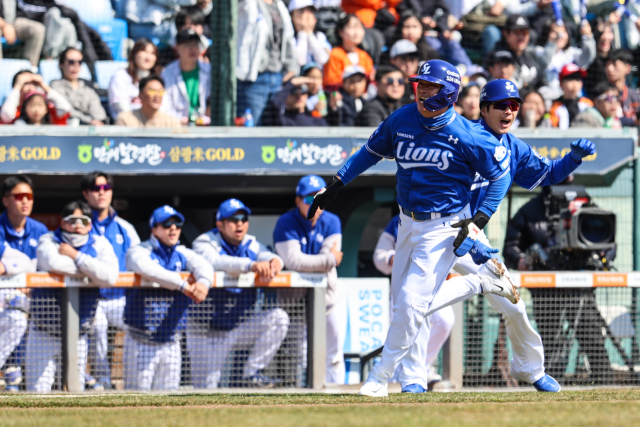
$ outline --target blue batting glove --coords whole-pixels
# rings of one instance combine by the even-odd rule
[[[476,241],[469,237],[466,237],[460,246],[454,249],[454,254],[459,257],[461,257],[467,254],[473,247],[476,242]]]
[[[577,163],[581,163],[583,158],[596,153],[595,144],[589,140],[582,138],[579,140],[574,141],[570,144],[571,150],[570,154],[573,160]]]
[[[481,265],[493,258],[492,255],[498,253],[499,251],[498,249],[494,249],[480,242],[476,241],[469,251],[470,254],[475,264]]]

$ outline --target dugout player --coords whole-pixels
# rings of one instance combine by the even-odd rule
[[[210,289],[207,299],[202,303],[190,309],[187,333],[187,345],[191,361],[191,374],[195,388],[217,389],[227,357],[234,350],[250,350],[242,372],[242,384],[255,387],[269,388],[276,384],[275,380],[262,374],[261,370],[270,364],[287,334],[289,323],[289,315],[282,308],[264,309],[259,312],[253,312],[259,290],[236,288]],[[221,203],[216,214],[216,228],[198,237],[193,243],[193,249],[212,265],[215,271],[223,271],[232,276],[252,272],[269,281],[283,269],[283,259],[271,252],[253,236],[248,234],[250,209],[239,200],[233,198]]]
[[[113,180],[112,176],[103,172],[97,171],[88,174],[83,177],[80,184],[83,196],[92,210],[92,234],[103,236],[110,242],[118,259],[119,271],[126,272],[126,253],[128,249],[140,243],[140,239],[132,225],[120,217],[111,206],[113,194]],[[96,311],[93,329],[93,339],[95,346],[95,361],[91,361],[92,370],[98,377],[97,383],[91,387],[94,389],[111,388],[111,377],[110,368],[107,356],[108,347],[108,339],[107,334],[109,325],[114,326],[122,330],[125,328],[123,316],[126,301],[124,288],[100,288],[100,298]]]
[[[308,212],[316,194],[326,186],[326,182],[318,175],[308,175],[301,178],[296,188],[296,208],[282,215],[277,222],[273,234],[276,253],[281,256],[287,269],[302,272],[326,273],[328,284],[326,295],[327,342],[326,383],[344,384],[345,372],[343,345],[346,338],[346,316],[345,297],[338,292],[336,267],[340,265],[343,255],[341,251],[342,236],[340,219],[334,214],[319,210],[307,220]],[[305,351],[301,348],[303,360],[306,360]]]
[[[432,370],[432,365],[436,360],[441,349],[448,338],[455,322],[455,314],[452,306],[447,306],[430,315],[430,320],[431,330],[426,355],[426,365],[428,370],[428,374],[426,380],[429,389],[433,389],[435,384],[442,381],[442,377]],[[374,264],[379,271],[387,275],[391,275],[393,263],[395,257],[398,229],[399,215],[395,215],[390,221],[378,240],[373,257]],[[404,378],[402,368],[397,371],[397,378],[400,383],[405,385],[402,389],[403,392],[424,392],[424,388],[416,384],[416,381],[412,378]],[[391,320],[393,316],[393,304],[390,309]],[[394,304],[392,299],[389,303]],[[395,381],[396,375],[393,376]]]
[[[80,278],[89,277],[94,284],[107,287],[115,285],[118,278],[118,261],[112,247],[104,237],[91,234],[91,211],[88,205],[81,201],[66,204],[61,213],[62,219],[59,229],[44,235],[40,238],[37,249],[37,265],[39,270]],[[32,291],[31,321],[26,342],[26,367],[27,391],[49,392],[55,380],[55,375],[61,352],[60,325],[54,314],[60,310],[61,294],[59,289],[36,288]],[[80,289],[80,334],[78,344],[78,366],[80,379],[84,379],[87,365],[87,336],[92,324],[99,294],[98,288]]]
[[[180,383],[181,361],[180,332],[186,328],[186,312],[192,300],[199,304],[204,300],[213,282],[213,269],[209,263],[193,251],[178,244],[185,217],[171,207],[166,205],[154,210],[149,223],[152,235],[150,239],[128,250],[126,256],[128,270],[136,273],[146,279],[158,284],[163,288],[127,288],[124,317],[127,328],[124,346],[124,364],[125,388],[131,390],[176,390]],[[183,271],[191,272],[197,282],[191,284],[179,274]]]
[[[587,140],[581,139],[571,143],[571,151],[560,160],[550,161],[536,153],[529,145],[509,133],[522,101],[513,82],[501,78],[485,85],[481,93],[480,105],[482,118],[478,122],[506,148],[505,160],[510,162],[513,182],[531,191],[539,185],[545,186],[560,183],[581,164],[583,158],[596,152],[594,144]],[[506,303],[503,299],[490,295],[485,295],[491,306],[504,316],[507,334],[512,342],[513,355],[510,374],[517,380],[533,384],[538,391],[551,392],[560,392],[560,386],[554,378],[545,374],[543,345],[540,337],[532,327],[527,317],[525,305],[522,301],[515,305]],[[453,270],[463,275],[476,273],[480,267],[471,257],[483,256],[477,253],[459,258]],[[476,209],[482,203],[488,182],[477,174],[472,188],[472,209]],[[447,284],[448,291],[459,297],[472,294],[459,283]],[[481,232],[478,237],[478,241],[483,243],[484,256],[489,257],[499,251],[491,248],[485,233]]]
[[[33,207],[33,185],[31,179],[24,175],[18,175],[7,178],[2,184],[2,200],[6,210],[0,217],[0,275],[13,275],[36,271],[37,262],[36,257],[36,251],[39,238],[48,231],[44,224],[30,218]],[[29,311],[29,301],[26,294],[16,289],[1,289],[0,294],[0,367],[6,364],[4,371],[4,380],[7,391],[18,391],[22,380],[22,374],[20,366],[24,351],[23,337],[27,327],[27,318]]]
[[[339,189],[383,158],[395,159],[398,166],[396,177],[397,201],[401,210],[398,233],[398,243],[393,265],[392,290],[394,301],[394,314],[381,357],[360,390],[360,394],[376,397],[387,396],[387,383],[400,363],[409,376],[415,370],[423,388],[427,386],[423,374],[426,355],[415,343],[420,327],[424,328],[423,337],[428,341],[430,326],[426,315],[460,300],[448,296],[447,287],[442,285],[457,256],[463,256],[478,243],[473,239],[487,223],[506,193],[510,183],[510,164],[503,161],[507,151],[484,128],[456,115],[453,108],[460,86],[460,75],[456,68],[442,60],[430,60],[421,65],[419,75],[411,79],[417,83],[417,103],[404,106],[389,116],[374,132],[365,146],[349,159],[329,185],[316,196],[307,216],[312,217],[334,199]],[[476,275],[455,278],[450,280],[464,282],[481,293],[491,292],[505,297],[515,304],[519,299],[516,289],[497,264],[488,261]],[[490,181],[482,203],[475,215],[471,214],[469,189],[477,172]],[[436,306],[433,299],[440,293],[444,302]]]

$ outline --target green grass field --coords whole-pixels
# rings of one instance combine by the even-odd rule
[[[616,427],[640,425],[640,389],[573,391],[556,394],[544,394],[532,392],[504,393],[431,393],[420,395],[393,394],[387,399],[372,399],[350,394],[172,394],[158,395],[119,394],[75,396],[0,395],[0,426],[42,426],[46,427],[69,426],[119,426],[123,427],[146,426],[192,426],[291,427],[314,426],[469,426],[478,427],[501,426],[607,426]]]

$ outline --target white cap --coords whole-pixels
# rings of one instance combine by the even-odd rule
[[[288,7],[289,12],[290,12],[308,7],[312,7],[316,8],[312,0],[291,0]]]
[[[398,56],[405,55],[419,52],[415,44],[409,40],[401,39],[396,42],[391,48],[390,53],[390,58],[394,58]]]
[[[342,79],[344,80],[354,75],[359,74],[366,76],[366,73],[364,68],[358,65],[352,65],[345,67],[345,68],[342,75]]]

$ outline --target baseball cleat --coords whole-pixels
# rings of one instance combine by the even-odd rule
[[[387,397],[388,395],[387,383],[379,381],[369,377],[365,383],[364,383],[359,392],[359,395],[373,397]]]
[[[537,391],[544,392],[560,392],[561,388],[558,382],[554,378],[550,376],[545,374],[545,375],[533,384]]]
[[[516,304],[520,299],[517,289],[507,274],[506,270],[496,259],[492,259],[483,265],[491,272],[495,279],[492,282],[488,290],[488,292],[504,297],[514,304]]]
[[[426,391],[424,387],[419,384],[409,384],[409,385],[402,387],[401,393],[411,393],[415,394],[428,392]]]

